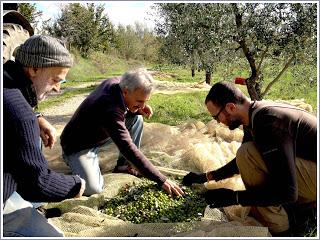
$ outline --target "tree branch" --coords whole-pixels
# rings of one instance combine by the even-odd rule
[[[269,46],[267,46],[262,55],[259,63],[257,68],[257,72],[260,72],[261,66],[263,61],[265,57],[267,52],[268,52]]]
[[[255,77],[256,76],[258,72],[256,67],[255,60],[252,53],[249,49],[246,43],[245,39],[243,35],[242,28],[242,14],[240,13],[236,3],[232,3],[233,10],[235,17],[236,24],[238,33],[240,39],[237,41],[242,49],[245,56],[249,63],[251,69],[252,75],[253,76]]]
[[[264,92],[261,94],[263,98],[265,96],[272,86],[274,84],[279,80],[282,75],[286,70],[292,62],[294,60],[295,56],[294,54],[288,61],[285,65],[281,71],[276,77],[275,79],[268,84]]]

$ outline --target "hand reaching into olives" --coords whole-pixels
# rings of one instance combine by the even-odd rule
[[[162,189],[163,189],[171,196],[175,195],[179,197],[182,196],[186,195],[185,194],[181,188],[175,183],[172,181],[167,179],[164,183],[163,182]]]

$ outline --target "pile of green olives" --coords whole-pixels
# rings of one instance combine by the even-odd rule
[[[160,188],[153,182],[147,179],[143,179],[140,183],[125,186],[124,188],[120,190],[119,194],[113,198],[107,200],[104,206],[100,209],[103,213],[120,218],[125,221],[129,221],[136,224],[143,223],[174,222],[186,222],[200,220],[203,215],[204,210],[207,205],[204,199],[198,194],[196,190],[193,190],[187,187],[181,187],[185,193],[185,196],[181,197],[170,197],[165,191]]]

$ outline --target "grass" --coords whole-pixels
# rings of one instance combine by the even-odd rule
[[[121,75],[128,70],[140,67],[147,67],[145,62],[134,60],[125,60],[113,55],[107,55],[100,52],[96,52],[92,53],[86,58],[82,58],[76,51],[73,55],[75,64],[70,70],[67,78],[69,83],[90,82],[94,82],[98,80]]]
[[[179,82],[199,82],[205,80],[205,76],[203,71],[199,72],[196,71],[196,73],[195,77],[191,77],[191,70],[181,66],[171,66],[165,65],[163,66],[158,65],[151,67],[147,70],[154,71],[158,71],[162,73],[162,74],[157,75],[153,78],[160,81]]]
[[[106,55],[100,52],[96,52],[91,54],[87,59],[82,58],[78,53],[74,53],[75,65],[69,72],[67,79],[67,83],[63,84],[62,89],[75,87],[83,83],[91,84],[93,85],[109,77],[122,75],[127,70],[143,66],[152,71],[162,71],[155,75],[155,79],[160,80],[174,82],[197,82],[206,80],[204,71],[196,72],[196,76],[192,79],[190,69],[179,66],[171,65],[152,65],[142,62],[134,60],[126,61],[116,56],[110,55]],[[295,65],[281,77],[280,81],[276,83],[264,98],[273,100],[280,99],[288,100],[293,99],[305,99],[305,102],[311,104],[316,113],[317,109],[317,87],[316,80],[312,80],[316,74],[316,69],[309,66]],[[174,125],[190,118],[199,118],[199,120],[206,120],[203,103],[205,93],[192,94],[176,94],[171,96],[165,95],[153,96],[150,103],[155,109],[155,115],[152,121],[157,121]],[[212,84],[221,80],[232,80],[237,76],[247,77],[250,74],[245,70],[247,67],[245,62],[240,62],[236,66],[230,63],[220,64],[212,75]],[[39,104],[39,109],[43,109],[78,94],[91,91],[90,87],[83,90],[77,90],[63,94],[59,96],[51,98]],[[281,69],[281,65],[270,62],[263,68],[265,82],[263,84],[263,90],[267,85]],[[310,80],[302,80],[297,76],[297,72],[305,72]],[[247,90],[245,86],[239,86],[241,90],[247,94]],[[200,110],[197,114],[197,109]]]
[[[159,94],[154,94],[151,98],[149,102],[150,106],[153,108],[154,114],[150,120],[145,120],[148,122],[156,122],[171,125],[178,125],[190,119],[196,119],[203,122],[207,122],[212,119],[207,112],[206,108],[204,104],[204,100],[207,93],[205,92],[193,92],[191,93],[178,93],[173,95]]]
[[[304,99],[306,103],[311,104],[316,113],[318,108],[317,93],[317,68],[311,65],[292,65],[271,88],[264,98],[272,100],[283,99],[283,100]],[[155,76],[155,80],[175,82],[200,82],[205,80],[205,71],[195,72],[195,77],[191,77],[191,70],[180,66],[164,65],[154,65],[148,70],[155,71],[161,71],[162,73]],[[249,69],[245,62],[241,62],[237,65],[229,63],[220,64],[212,74],[211,84],[222,80],[231,81],[238,76],[247,77],[251,74],[245,69]],[[282,65],[271,61],[266,63],[263,69],[264,77],[264,81],[262,84],[262,92],[269,84],[282,69]],[[241,90],[245,92],[248,96],[246,87],[239,86]]]

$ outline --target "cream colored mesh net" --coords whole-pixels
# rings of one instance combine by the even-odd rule
[[[114,174],[110,173],[116,164],[118,153],[114,144],[100,150],[100,164],[105,180],[104,192],[79,199],[70,199],[57,203],[49,203],[44,207],[59,207],[63,213],[61,217],[51,218],[49,221],[62,230],[66,236],[79,237],[169,237],[175,236],[198,237],[248,237],[252,236],[259,237],[265,237],[270,236],[267,228],[263,226],[254,219],[248,216],[250,209],[249,207],[234,206],[226,207],[223,212],[218,209],[206,208],[204,216],[201,221],[178,223],[157,223],[135,224],[101,213],[98,209],[105,204],[106,199],[114,197],[123,186],[141,180],[133,176],[125,174]],[[237,150],[241,143],[243,134],[241,129],[231,130],[213,120],[207,124],[195,120],[191,120],[182,125],[175,127],[157,123],[145,123],[143,139],[141,148],[143,152],[161,172],[168,176],[182,177],[190,171],[203,172],[216,169],[224,165],[235,157]],[[240,176],[235,177],[218,182],[212,181],[203,185],[208,189],[223,187],[238,190],[245,189]],[[60,156],[55,159],[55,166],[64,166]],[[299,102],[294,104],[310,111],[310,105],[303,105]]]

